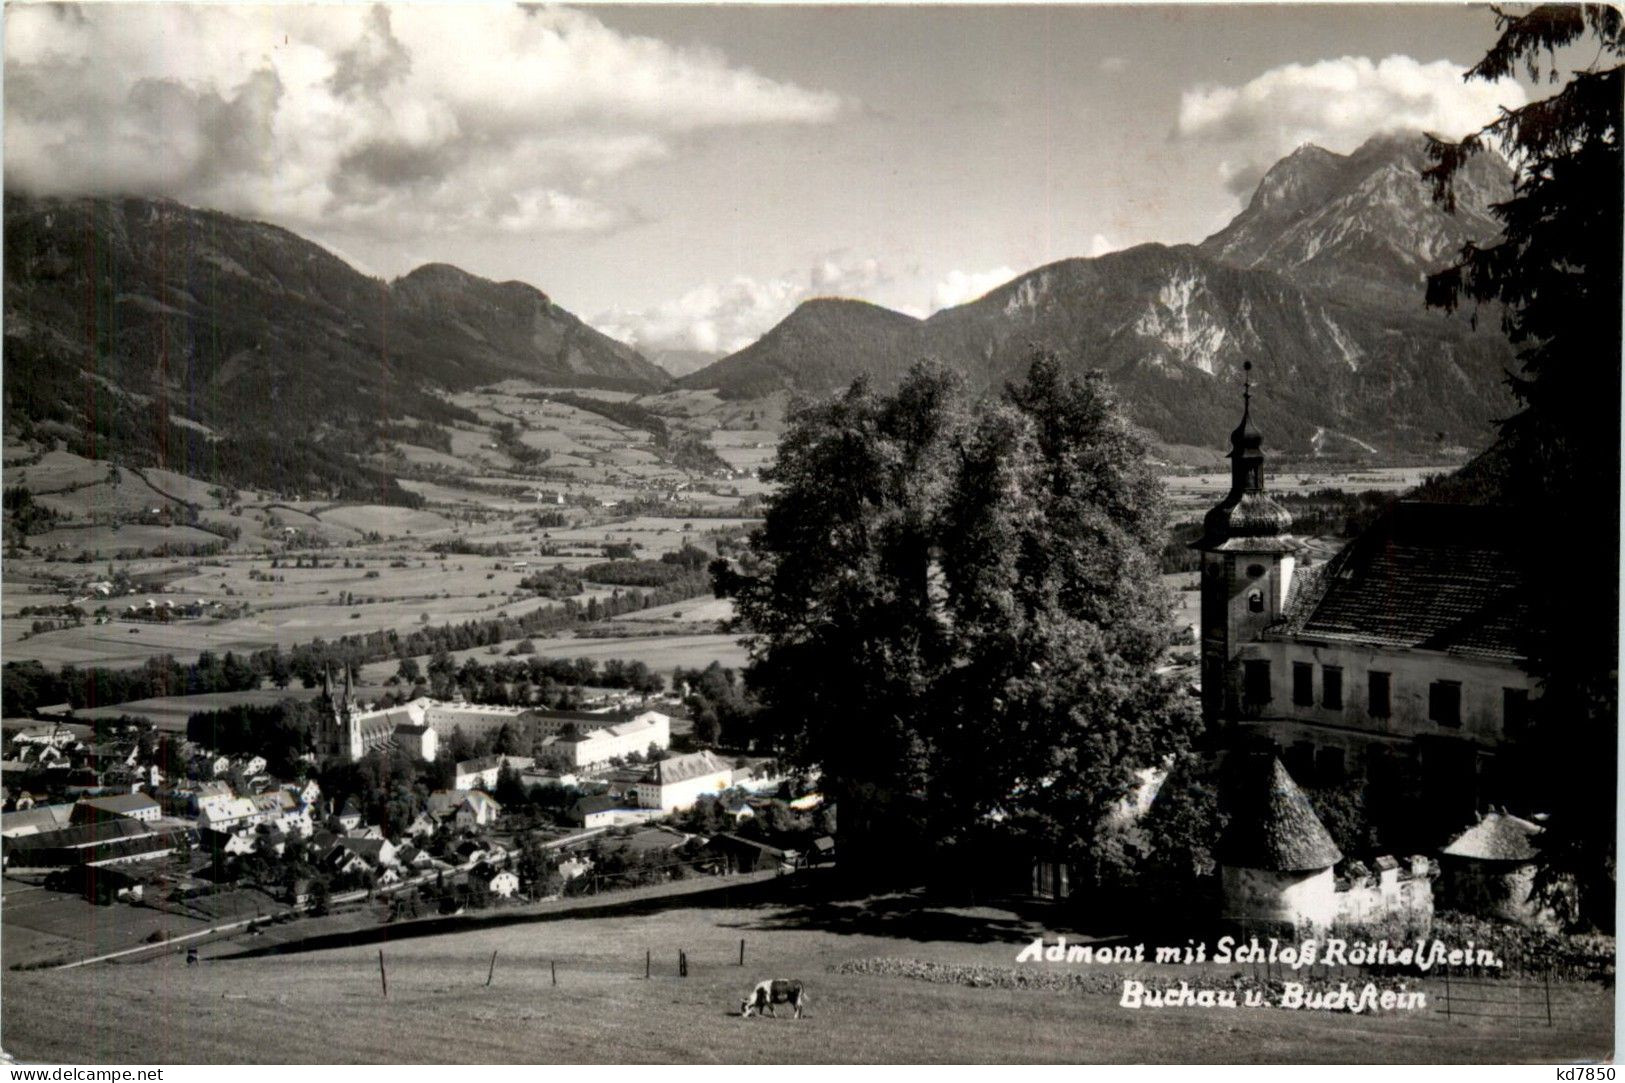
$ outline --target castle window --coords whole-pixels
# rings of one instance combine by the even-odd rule
[[[1270,664],[1268,660],[1248,660],[1243,662],[1243,698],[1249,704],[1256,705],[1268,703],[1272,698]]]
[[[1293,704],[1300,706],[1313,706],[1313,667],[1310,663],[1296,662],[1293,665]]]
[[[1249,577],[1256,578],[1263,576],[1266,571],[1265,567],[1260,564],[1252,564],[1247,567],[1247,573]]]
[[[1342,683],[1342,671],[1341,667],[1322,666],[1322,706],[1328,709],[1341,710],[1343,706]]]
[[[1512,737],[1521,735],[1527,726],[1529,701],[1527,688],[1503,688],[1503,732],[1505,736]]]
[[[1254,613],[1260,613],[1264,611],[1264,599],[1261,591],[1253,590],[1248,597],[1248,611]]]
[[[1461,683],[1457,681],[1440,680],[1432,683],[1429,690],[1429,719],[1442,726],[1457,727],[1461,725],[1460,705],[1461,697]]]
[[[1391,713],[1390,693],[1391,685],[1391,676],[1388,672],[1370,671],[1368,675],[1368,704],[1367,713],[1374,718],[1389,718]]]

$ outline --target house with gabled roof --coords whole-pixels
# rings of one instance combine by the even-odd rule
[[[729,788],[732,778],[733,766],[709,750],[669,758],[652,764],[634,788],[639,806],[668,812],[692,807],[700,796],[717,794]]]
[[[83,798],[74,811],[75,818],[84,814],[89,815],[124,816],[143,821],[155,821],[161,818],[162,810],[157,800],[145,794],[131,793]]]
[[[456,806],[455,823],[460,828],[484,827],[496,822],[501,812],[501,805],[493,798],[479,790],[471,790],[465,794],[462,801]]]

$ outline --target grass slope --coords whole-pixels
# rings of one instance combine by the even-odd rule
[[[120,968],[7,974],[4,1006],[5,1050],[23,1060],[206,1062],[1163,1062],[1535,1062],[1606,1057],[1612,1048],[1612,999],[1600,986],[1556,989],[1557,1027],[1447,1018],[1433,1011],[1362,1016],[1288,1011],[1126,1011],[1113,996],[976,988],[830,971],[844,960],[881,955],[1010,967],[1023,941],[1041,930],[1005,911],[773,904],[731,906],[715,893],[629,907],[620,915],[549,920],[387,943],[389,997],[379,995],[377,947],[370,945],[185,967],[178,957]],[[800,977],[809,988],[808,1019],[741,1020],[737,1004],[753,983],[768,976]],[[690,955],[690,977],[674,976],[678,948]],[[643,980],[644,950],[654,953],[656,974]],[[498,951],[495,982],[484,986],[491,951]],[[739,938],[747,940],[748,965],[736,966]]]

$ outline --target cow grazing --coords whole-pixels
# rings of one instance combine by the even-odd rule
[[[764,1014],[776,1017],[775,1004],[787,1003],[792,1007],[794,1018],[802,1018],[802,1008],[808,1003],[808,997],[800,980],[771,979],[763,981],[756,985],[749,997],[741,1005],[741,1016],[748,1019],[753,1013]]]

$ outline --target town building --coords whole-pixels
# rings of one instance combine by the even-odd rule
[[[496,785],[502,769],[506,767],[520,773],[533,767],[535,760],[529,757],[494,754],[458,763],[455,767],[453,788],[458,790],[493,789]]]
[[[500,817],[501,805],[495,799],[475,789],[466,793],[463,799],[456,807],[454,821],[459,829],[490,826]]]
[[[46,805],[35,805],[0,815],[0,837],[13,838],[56,830],[70,825],[75,805],[68,803]]]
[[[639,806],[669,812],[692,807],[701,795],[716,795],[729,788],[732,778],[732,766],[708,750],[669,758],[653,764],[636,784],[634,790]]]
[[[491,789],[495,787],[504,759],[502,755],[490,755],[456,763],[453,788],[457,790]]]
[[[115,865],[164,857],[187,845],[187,831],[180,829],[171,829],[127,817],[115,816],[103,820],[4,840],[3,863],[10,868],[37,868]]]
[[[421,761],[433,759],[441,743],[458,731],[471,740],[481,740],[506,728],[517,734],[523,748],[542,738],[563,736],[586,737],[604,730],[610,733],[580,751],[581,755],[602,756],[600,762],[635,751],[646,752],[652,743],[662,749],[670,746],[670,716],[654,711],[575,712],[511,706],[440,702],[424,696],[389,708],[366,709],[356,702],[346,673],[336,690],[324,676],[324,693],[317,701],[322,718],[316,739],[321,757],[355,762],[371,751],[399,748]]]
[[[647,711],[637,716],[596,729],[578,730],[575,736],[562,736],[546,744],[547,758],[577,770],[602,769],[618,758],[623,760],[634,754],[645,755],[653,748],[663,751],[670,747],[670,717],[659,712]]]
[[[156,821],[162,817],[162,810],[158,801],[145,794],[132,793],[86,798],[79,802],[74,811],[75,818],[81,818],[81,809],[90,815],[123,816],[147,822]]]
[[[230,831],[236,828],[253,826],[265,821],[265,814],[248,798],[229,796],[213,796],[199,801],[197,820],[199,828],[220,831]]]

